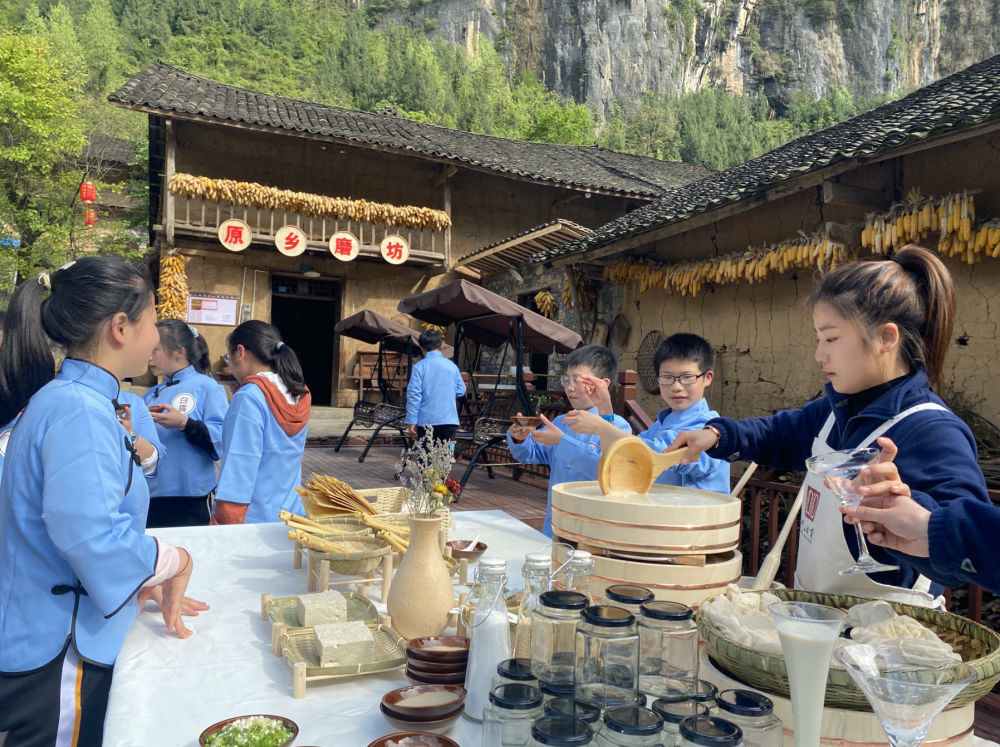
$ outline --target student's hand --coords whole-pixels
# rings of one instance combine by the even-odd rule
[[[412,424],[408,426],[407,431],[408,435],[412,437],[416,437],[417,432],[417,428],[416,424]]]
[[[614,426],[597,414],[584,410],[572,410],[564,416],[563,423],[574,433],[590,435],[599,435],[606,425],[610,425]]]
[[[146,602],[152,602],[162,609],[162,584],[143,588],[139,593],[140,611],[144,609]],[[207,603],[185,596],[182,601],[181,608],[181,614],[187,616],[198,616],[201,611],[206,611],[211,608]]]
[[[582,385],[586,394],[597,408],[599,415],[610,414],[613,412],[613,407],[610,394],[610,380],[605,378],[599,378],[587,375],[581,375],[578,381],[578,385]]]
[[[549,420],[544,415],[540,414],[539,417],[544,428],[531,431],[530,437],[541,445],[550,446],[556,446],[565,434]]]
[[[717,435],[714,431],[707,429],[681,431],[665,451],[672,451],[684,447],[685,452],[680,464],[689,464],[698,460],[701,453],[713,447],[717,439]]]
[[[533,430],[533,428],[520,426],[515,423],[514,422],[508,430],[508,431],[513,441],[518,444],[523,443]],[[515,417],[522,417],[522,412],[517,412]]]
[[[121,408],[118,412],[119,419],[126,431],[126,432],[130,434],[134,432],[134,428],[131,419],[131,405],[127,404],[120,404],[119,407]]]
[[[148,408],[152,418],[156,424],[162,427],[176,429],[187,423],[188,416],[182,413],[176,408],[169,405],[162,404],[160,405],[152,405]]]

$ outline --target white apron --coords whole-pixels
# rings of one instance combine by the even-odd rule
[[[799,519],[799,539],[794,584],[795,588],[835,594],[843,594],[884,599],[926,607],[936,606],[936,600],[929,594],[930,580],[921,575],[911,590],[875,582],[866,574],[840,575],[839,571],[854,564],[856,560],[851,553],[843,533],[843,515],[839,512],[840,500],[823,482],[823,478],[808,472],[805,481],[805,491]],[[933,403],[926,403],[904,410],[875,429],[867,438],[857,445],[858,449],[871,445],[894,425],[913,413],[925,410],[945,410],[943,406]],[[813,439],[812,455],[824,454],[835,450],[826,442],[836,420],[832,412],[817,437]]]

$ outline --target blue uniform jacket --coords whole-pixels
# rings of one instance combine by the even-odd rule
[[[983,587],[995,594],[1000,593],[1000,566],[997,562],[994,544],[1000,534],[1000,509],[990,503],[968,498],[960,498],[932,511],[929,523],[929,537],[931,572],[927,576],[942,583],[953,585],[956,576]]]
[[[223,454],[216,499],[249,505],[245,519],[246,523],[274,522],[278,520],[278,512],[283,509],[302,516],[303,506],[295,488],[301,484],[301,464],[308,429],[304,428],[293,436],[288,436],[282,429],[272,413],[260,388],[251,383],[240,387],[233,396],[225,419],[223,431]]]
[[[192,497],[208,495],[216,486],[215,461],[204,449],[191,443],[183,431],[153,424],[169,454],[168,460],[161,459],[157,474],[150,482],[150,497]],[[146,406],[164,404],[184,410],[191,409],[186,413],[190,420],[204,422],[217,453],[222,453],[223,426],[228,406],[225,390],[213,378],[196,372],[192,365],[178,371],[166,381],[146,391],[143,398]]]
[[[652,425],[637,435],[657,452],[664,452],[676,438],[681,430],[694,430],[702,428],[709,419],[718,417],[718,413],[710,409],[706,400],[703,398],[684,410],[676,412],[668,408],[660,412]],[[657,484],[669,485],[713,491],[728,494],[730,490],[730,466],[726,461],[711,457],[703,452],[697,461],[687,465],[677,465],[661,473],[656,480]]]
[[[158,457],[155,470],[158,470],[164,459],[167,450],[161,442],[157,433],[157,428],[141,397],[133,392],[120,391],[117,399],[119,403],[130,405],[131,422],[135,433],[151,443],[156,450]],[[157,471],[145,476],[149,482],[156,477]]]
[[[157,557],[157,541],[144,533],[148,501],[148,487],[125,445],[128,439],[111,404],[119,391],[118,379],[104,369],[79,360],[66,359],[58,376],[32,397],[12,433],[7,453],[7,468],[0,483],[0,672],[30,672],[55,659],[71,636],[80,657],[102,664],[113,664],[124,639],[139,610],[135,592],[153,575]]]
[[[546,536],[552,537],[552,486],[563,482],[596,480],[601,452],[600,439],[598,435],[579,434],[572,432],[563,423],[564,416],[560,415],[552,421],[553,425],[563,431],[564,435],[556,446],[541,445],[530,436],[520,444],[515,443],[507,432],[507,444],[515,460],[522,463],[548,464],[550,468],[546,515],[542,531]],[[615,414],[614,426],[631,435],[631,428],[626,420]],[[597,407],[587,411],[597,414]]]
[[[7,447],[12,429],[18,418],[16,416],[11,422],[0,427],[0,476],[2,476],[3,466]]]
[[[845,409],[847,396],[837,393],[828,382],[824,396],[808,403],[799,409],[779,412],[773,416],[739,421],[723,418],[710,421],[723,434],[720,443],[709,455],[723,458],[752,460],[764,465],[782,469],[805,470],[805,459],[811,455],[812,444],[832,410],[836,422],[827,441],[832,449],[847,449],[857,446],[882,423],[910,407],[929,402],[944,404],[931,390],[926,373],[921,369],[881,395],[860,413],[848,420]],[[968,426],[949,410],[928,410],[914,413],[893,426],[886,434],[900,449],[895,461],[902,480],[910,486],[912,497],[930,510],[960,498],[989,502],[985,480],[977,462],[977,450],[974,438]],[[870,575],[876,582],[911,588],[918,572],[948,585],[965,583],[960,577],[949,578],[935,572],[928,558],[916,558],[878,547],[869,547],[874,557],[900,564],[901,570]],[[845,537],[853,553],[857,552],[854,528],[844,524]]]
[[[407,424],[423,426],[440,425],[455,425],[459,423],[456,398],[465,395],[466,388],[458,368],[453,362],[445,358],[439,350],[427,352],[425,357],[414,365],[407,388],[407,410],[405,420]]]

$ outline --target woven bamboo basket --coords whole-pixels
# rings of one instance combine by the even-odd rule
[[[394,513],[401,510],[405,491],[401,486],[356,490],[357,494],[372,503],[376,513]],[[333,508],[315,503],[309,497],[303,496],[302,501],[304,509],[309,519],[318,520],[350,516],[351,512],[344,509]]]
[[[931,629],[954,649],[977,675],[977,680],[962,690],[947,707],[953,708],[973,702],[985,696],[1000,679],[1000,635],[984,626],[951,613],[894,602],[889,602],[898,614],[908,615]],[[790,696],[784,657],[760,652],[724,638],[700,610],[697,616],[699,632],[713,661],[732,676],[754,687],[786,697]],[[871,711],[868,701],[845,670],[831,666],[828,674],[825,703],[829,707]],[[872,600],[864,598],[787,589],[777,589],[770,591],[782,600],[817,603],[845,610]]]
[[[337,540],[351,551],[347,552],[327,553],[308,548],[305,551],[317,560],[330,560],[330,570],[335,573],[346,576],[363,575],[372,571],[382,563],[384,557],[390,553],[392,549],[387,542],[377,539],[357,539],[353,540]]]
[[[354,540],[369,541],[375,537],[372,529],[360,519],[350,516],[339,516],[314,519],[317,523],[329,528],[335,534],[323,534],[322,537],[331,541]]]

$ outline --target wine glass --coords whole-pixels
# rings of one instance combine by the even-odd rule
[[[835,659],[842,665],[865,695],[879,719],[892,747],[919,747],[934,719],[959,692],[977,678],[969,666],[957,664],[943,669],[914,669],[883,671],[879,665],[884,661],[876,648],[867,644],[845,644],[834,653]]]
[[[861,499],[854,482],[863,468],[877,462],[880,450],[872,447],[868,448],[841,450],[810,457],[805,461],[809,471],[824,478],[827,485],[840,500],[842,505],[857,505]],[[855,523],[859,554],[856,563],[850,567],[839,571],[840,575],[847,575],[897,570],[899,566],[882,563],[876,560],[870,555],[864,534],[859,523]]]

